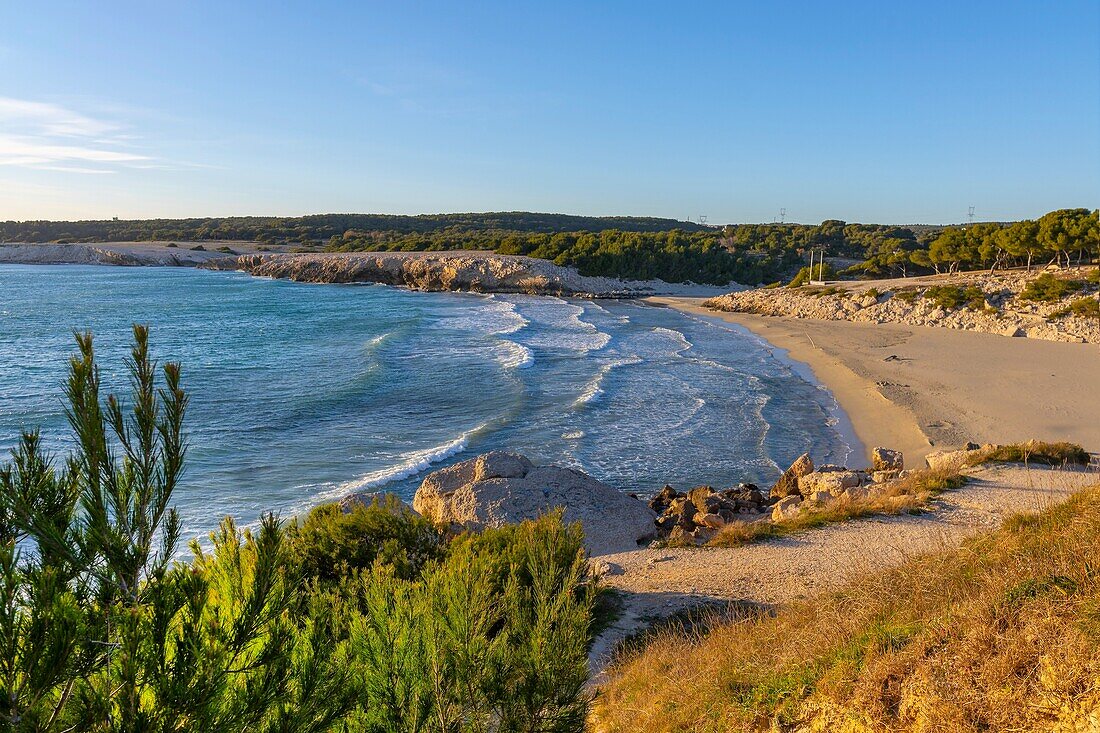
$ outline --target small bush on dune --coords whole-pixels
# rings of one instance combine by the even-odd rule
[[[1081,290],[1085,284],[1081,281],[1060,279],[1049,273],[1043,273],[1026,285],[1019,297],[1024,300],[1043,302],[1055,302]]]
[[[894,292],[893,297],[903,302],[910,304],[914,303],[920,296],[920,293],[914,289],[900,289]]]
[[[965,288],[949,285],[933,286],[926,289],[924,293],[924,297],[931,300],[935,305],[946,310],[952,310],[964,306],[973,310],[983,310],[987,305],[984,291],[976,286],[969,286]]]
[[[1100,300],[1096,297],[1084,297],[1073,301],[1069,305],[1054,312],[1048,316],[1048,320],[1054,320],[1070,316],[1089,318],[1100,318]]]
[[[973,459],[972,464],[995,462],[1032,463],[1051,466],[1074,465],[1087,465],[1092,457],[1079,445],[1067,442],[1058,442],[1028,441],[1030,442],[1002,446]]]

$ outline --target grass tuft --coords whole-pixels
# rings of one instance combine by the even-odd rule
[[[1002,446],[985,453],[971,460],[970,465],[999,462],[1010,463],[1028,463],[1052,466],[1075,465],[1088,465],[1091,459],[1090,454],[1077,444],[1066,442],[1032,441]]]

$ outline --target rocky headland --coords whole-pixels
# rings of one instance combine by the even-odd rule
[[[556,265],[546,260],[484,252],[463,251],[459,252],[421,252],[266,254],[253,254],[212,260],[204,264],[204,268],[241,270],[258,276],[314,283],[377,283],[425,291],[451,291],[585,297],[632,297],[679,289],[663,283],[625,281],[612,278],[582,276],[574,269]]]
[[[1055,341],[1100,343],[1100,320],[1085,301],[1098,298],[1094,267],[1064,270],[1044,275],[1051,280],[1067,283],[1061,296],[1056,289],[1041,293],[1042,299],[1028,297],[1027,287],[1041,275],[1037,272],[973,273],[882,281],[838,282],[825,286],[781,287],[763,288],[726,294],[706,301],[704,306],[722,311],[808,319],[929,326]]]

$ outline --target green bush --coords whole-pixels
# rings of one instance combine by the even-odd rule
[[[428,562],[442,557],[442,533],[425,518],[405,507],[397,497],[388,494],[381,498],[373,498],[368,505],[358,501],[345,513],[338,504],[326,504],[314,508],[300,525],[291,525],[288,531],[288,557],[305,575],[332,581],[355,570],[371,568],[376,562],[391,566],[398,578],[416,578]]]
[[[1028,283],[1020,295],[1020,299],[1041,302],[1055,302],[1067,296],[1082,290],[1085,284],[1081,281],[1060,279],[1049,273],[1044,273]]]
[[[1095,297],[1083,297],[1073,301],[1067,306],[1052,313],[1048,316],[1048,320],[1053,320],[1069,316],[1075,316],[1089,318],[1100,318],[1100,301]]]
[[[836,279],[837,275],[836,271],[828,262],[821,265],[814,265],[813,270],[813,277],[811,277],[811,271],[809,266],[804,266],[788,284],[788,287],[799,287],[808,283],[812,280],[825,281],[832,279]]]
[[[920,294],[917,290],[909,289],[899,290],[894,292],[893,297],[910,304],[914,303],[920,296]]]
[[[974,286],[969,286],[965,288],[949,285],[933,286],[926,289],[923,296],[930,300],[937,306],[946,310],[952,310],[964,306],[974,310],[983,310],[986,306],[985,295],[981,288]]]
[[[1100,284],[1100,268],[1090,271],[1086,276],[1086,281],[1093,284]]]
[[[346,581],[334,605],[352,608],[347,628],[353,677],[362,682],[362,704],[348,722],[353,731],[539,731],[567,733],[582,730],[591,699],[584,689],[587,679],[587,649],[592,627],[593,590],[585,583],[585,563],[578,526],[564,526],[559,515],[458,538],[442,562],[429,566],[418,581],[397,579],[388,566],[379,565]]]

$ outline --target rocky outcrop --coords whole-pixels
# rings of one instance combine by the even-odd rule
[[[553,466],[536,466],[523,455],[495,451],[434,472],[425,478],[414,497],[413,509],[435,522],[474,530],[532,519],[561,506],[566,522],[579,521],[584,529],[586,546],[592,554],[605,554],[633,549],[655,537],[654,514],[645,504],[575,469]]]
[[[683,493],[667,485],[650,499],[649,506],[657,515],[655,523],[660,538],[672,545],[704,545],[725,528],[738,523],[788,521],[802,512],[819,510],[838,501],[866,501],[887,491],[892,483],[904,475],[901,452],[879,447],[875,451],[875,463],[880,469],[854,469],[826,464],[815,467],[809,454],[800,455],[765,496],[754,484],[741,484],[735,488],[716,490],[708,486],[700,486]]]
[[[655,522],[659,536],[675,543],[700,544],[710,539],[714,532],[735,521],[753,521],[767,517],[770,502],[754,484],[741,484],[736,487],[720,490],[707,486],[698,486],[685,493],[676,491],[672,486],[666,485],[649,502],[649,507],[658,515]]]
[[[731,293],[707,300],[704,305],[718,310],[784,317],[941,327],[1009,336],[1058,341],[1100,343],[1100,323],[1096,319],[1067,312],[1067,307],[1081,297],[1097,298],[1097,285],[1086,283],[1086,270],[1067,272],[1066,278],[1083,283],[1082,289],[1055,302],[1036,302],[1020,297],[1028,282],[1038,275],[1015,272],[993,274],[975,273],[938,278],[891,282],[892,289],[880,293],[871,286],[885,289],[885,285],[862,282],[838,282],[828,287],[764,288]],[[979,289],[983,295],[979,302],[952,308],[941,307],[926,293],[932,284]]]
[[[799,480],[814,471],[814,463],[808,454],[802,454],[795,461],[782,475],[769,492],[770,497],[781,498],[799,493]]]
[[[999,446],[995,444],[988,444],[981,446],[969,442],[962,450],[946,450],[934,451],[928,454],[925,459],[928,467],[933,470],[956,470],[980,459],[987,454],[996,450]]]
[[[459,291],[590,297],[616,297],[650,295],[656,291],[651,283],[634,283],[610,278],[582,276],[572,269],[534,258],[474,252],[432,253],[385,252],[371,253],[252,254],[214,260],[203,266],[212,269],[242,270],[254,275],[314,283],[378,283],[428,291]]]
[[[904,460],[902,452],[881,447],[877,447],[872,450],[872,471],[899,471],[904,469]]]

